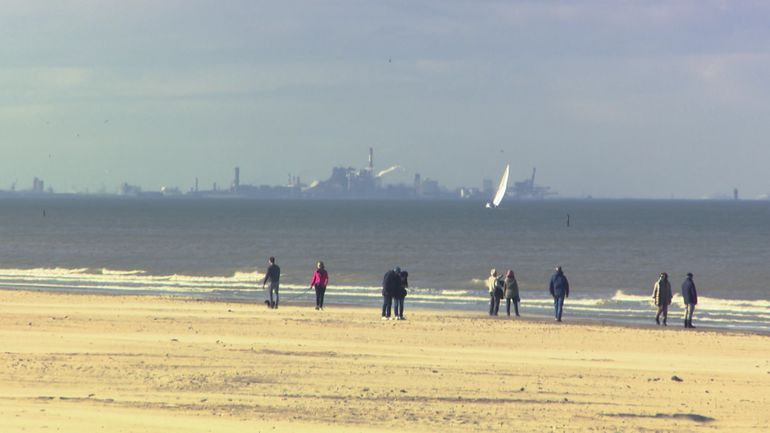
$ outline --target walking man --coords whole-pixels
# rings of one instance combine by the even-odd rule
[[[554,300],[555,314],[555,320],[561,323],[564,299],[569,296],[569,283],[560,266],[556,266],[556,271],[552,276],[550,282],[549,290]]]
[[[693,273],[688,273],[686,278],[682,284],[682,294],[685,305],[684,328],[695,328],[692,324],[692,320],[695,307],[697,304],[697,293],[695,285],[693,281]]]
[[[664,272],[659,275],[659,280],[655,283],[652,297],[655,304],[658,308],[656,318],[656,323],[660,326],[660,318],[663,317],[663,326],[667,326],[667,315],[668,307],[671,303],[673,294],[672,294],[670,282],[669,282],[667,273]]]
[[[265,302],[268,307],[272,309],[277,309],[279,301],[279,291],[280,267],[275,264],[275,257],[271,256],[268,260],[268,265],[262,285],[265,290],[266,299]],[[270,283],[266,289],[266,283]],[[273,294],[275,294],[275,300],[273,300]]]

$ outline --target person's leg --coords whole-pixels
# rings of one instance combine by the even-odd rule
[[[688,317],[690,308],[690,305],[688,304],[685,305],[684,314],[684,327],[689,328],[689,321]]]
[[[501,301],[500,297],[495,296],[495,308],[494,315],[497,316],[499,312],[500,301]]]
[[[667,326],[667,315],[668,305],[666,305],[664,304],[661,308],[662,310],[663,326]]]
[[[693,324],[692,323],[695,306],[696,305],[692,304],[689,307],[689,314],[688,321],[690,328],[695,328]]]
[[[405,298],[400,298],[400,316],[398,316],[402,319],[404,319],[404,304]]]
[[[399,298],[394,298],[394,313],[393,317],[396,318],[398,318],[400,313],[400,307]]]
[[[557,319],[558,321],[559,315],[559,308],[558,297],[554,296],[554,309],[555,319]]]
[[[494,294],[490,293],[489,316],[490,314],[490,316],[494,315],[494,306],[495,298]]]
[[[563,306],[564,300],[564,296],[561,296],[557,297],[557,320],[560,321],[562,320]]]
[[[278,309],[279,299],[279,284],[277,283],[276,282],[273,288],[275,293],[275,299],[274,308]]]
[[[319,285],[315,285],[314,287],[316,298],[316,310],[320,309],[321,299],[321,286]]]
[[[656,324],[660,325],[660,317],[662,313],[663,309],[663,306],[658,306],[657,313],[655,318]]]
[[[319,305],[322,310],[324,305],[324,300],[325,296],[326,286],[321,286],[320,289],[320,303]]]
[[[519,301],[515,300],[514,299],[513,303],[515,311],[515,316],[518,317],[520,316],[519,313],[518,305]]]
[[[265,298],[269,308],[272,308],[273,304],[272,287],[272,283],[269,283],[265,288]]]
[[[387,310],[388,302],[388,297],[387,295],[383,295],[382,313],[382,317],[384,318],[387,317],[388,309]]]
[[[510,316],[511,309],[510,311],[512,299],[508,298],[506,298],[506,310],[507,316]]]

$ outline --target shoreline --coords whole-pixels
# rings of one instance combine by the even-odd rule
[[[269,311],[264,305],[161,297],[109,296],[39,292],[0,291],[0,339],[5,347],[0,356],[0,429],[4,432],[39,431],[54,427],[59,431],[202,432],[272,431],[277,432],[370,432],[561,431],[688,431],[705,427],[729,431],[762,431],[769,423],[770,351],[767,336],[700,329],[674,332],[667,330],[539,320],[492,320],[476,313],[413,310],[406,321],[380,321],[377,309],[333,306],[322,312],[294,304]]]
[[[228,298],[208,295],[197,296],[189,294],[173,293],[166,294],[96,290],[92,291],[84,290],[26,289],[0,288],[0,292],[45,293],[69,295],[121,297],[151,298],[196,302],[208,302],[222,304],[239,304],[260,306],[263,302],[261,290],[254,290],[258,297],[254,299]],[[676,329],[681,328],[681,312],[669,313],[671,325],[665,327],[651,324],[654,320],[655,311],[650,309],[649,324],[646,320],[623,318],[592,318],[580,313],[571,316],[569,309],[569,302],[565,302],[565,323],[638,329]],[[488,316],[484,306],[477,310],[470,308],[454,308],[450,306],[443,308],[432,306],[410,305],[407,297],[407,317],[410,311],[416,311],[447,315],[457,313],[461,313],[470,317],[494,320],[530,321],[544,324],[554,322],[550,314],[529,313],[517,319],[507,319],[505,315],[501,314],[495,319]],[[692,332],[710,332],[748,334],[763,336],[770,336],[770,330],[743,328],[720,327],[700,324],[697,312],[694,322],[697,326]],[[334,302],[330,304],[326,303],[336,308],[368,310],[373,310],[373,317],[379,317],[380,302],[368,306],[355,303]],[[288,306],[313,308],[313,303],[309,300],[298,300],[294,298]]]

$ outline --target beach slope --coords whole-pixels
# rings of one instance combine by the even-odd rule
[[[571,323],[513,320],[453,311],[409,311],[408,321],[380,321],[377,305],[370,309],[330,307],[321,313],[307,307],[286,306],[270,311],[264,305],[208,302],[168,298],[81,295],[0,291],[0,432],[42,431],[61,432],[286,432],[649,431],[765,431],[770,422],[770,336],[764,335],[653,327],[639,328]]]

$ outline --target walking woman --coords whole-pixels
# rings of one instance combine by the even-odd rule
[[[497,316],[498,314],[500,301],[503,294],[501,286],[501,282],[498,276],[496,269],[492,268],[490,272],[490,276],[487,281],[487,285],[489,292],[490,297],[489,316]]]
[[[513,303],[516,318],[520,316],[519,314],[518,305],[520,301],[519,290],[518,284],[515,278],[515,274],[512,270],[508,270],[506,276],[504,283],[504,296],[506,300],[506,307],[507,315],[510,316],[511,314],[511,304]]]
[[[316,300],[316,310],[323,310],[323,305],[326,288],[328,284],[329,278],[323,262],[319,261],[317,264],[317,269],[314,273],[310,284],[311,288],[315,288]]]

